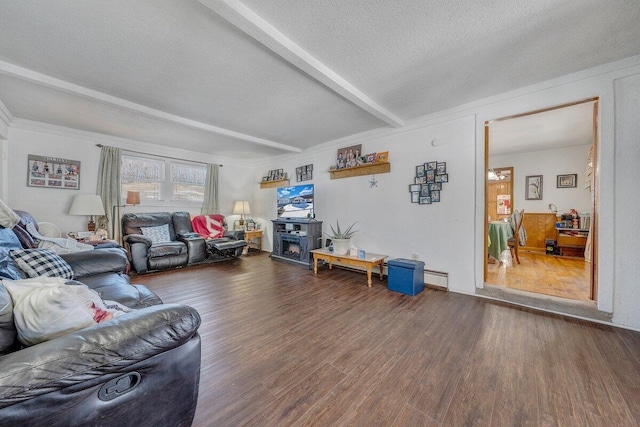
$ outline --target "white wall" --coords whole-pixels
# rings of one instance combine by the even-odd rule
[[[514,166],[514,209],[525,209],[525,212],[534,213],[544,213],[549,212],[548,205],[553,202],[557,207],[559,213],[569,212],[570,209],[575,209],[579,212],[591,212],[591,192],[585,189],[586,160],[589,152],[590,145],[585,145],[549,150],[545,150],[523,153],[514,153],[499,155],[490,155],[490,168],[496,168]],[[525,178],[531,175],[543,175],[543,200],[525,200]],[[557,174],[577,174],[577,188],[557,188],[556,183]]]
[[[330,225],[339,220],[342,226],[357,221],[358,232],[351,243],[367,252],[387,254],[392,258],[409,258],[416,253],[425,264],[425,268],[449,273],[449,289],[473,294],[474,285],[473,245],[459,245],[473,236],[474,187],[470,184],[474,179],[474,116],[469,116],[439,124],[424,124],[413,129],[359,141],[327,144],[313,153],[298,157],[288,156],[256,169],[255,178],[257,183],[269,169],[284,169],[292,179],[291,185],[295,185],[295,168],[312,163],[314,167],[315,203],[316,220],[323,221],[323,230],[328,231]],[[364,176],[331,180],[328,170],[335,162],[338,148],[361,143],[363,153],[389,151],[391,173],[375,175],[378,187],[370,187],[371,176]],[[444,184],[440,203],[425,205],[411,203],[408,185],[414,183],[415,166],[428,161],[446,162],[450,181]],[[276,189],[258,190],[254,198],[264,219],[276,218]],[[272,229],[269,225],[265,238],[270,250],[272,246]],[[440,144],[436,148],[430,144],[436,138]],[[470,261],[461,264],[462,258]]]
[[[221,213],[230,215],[234,199],[251,197],[253,167],[234,164],[225,159],[147,144],[139,142],[106,137],[99,135],[34,123],[19,123],[10,128],[7,143],[7,161],[10,171],[8,179],[8,190],[4,200],[11,208],[30,212],[37,220],[55,223],[63,233],[85,230],[89,217],[68,215],[68,211],[75,195],[83,193],[96,194],[98,168],[100,153],[97,143],[163,156],[176,157],[187,160],[212,162],[224,164],[219,173],[219,181]],[[73,190],[27,187],[27,159],[29,154],[43,156],[49,156],[81,161],[80,190]],[[191,205],[151,207],[140,205],[121,208],[121,214],[128,212],[148,212],[185,210],[195,214],[200,214],[200,206]]]
[[[640,292],[640,223],[636,217],[640,207],[640,191],[635,187],[640,180],[640,98],[640,74],[615,80],[616,108],[616,115],[615,196],[615,230],[613,234],[615,242],[615,278],[614,323],[640,328],[639,300]]]

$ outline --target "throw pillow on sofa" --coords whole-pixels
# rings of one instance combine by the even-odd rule
[[[64,278],[41,277],[14,281],[4,279],[2,283],[9,293],[13,302],[13,315],[19,341],[26,346],[34,345],[111,319],[125,313],[130,310],[114,302],[104,302],[97,293],[86,286],[76,281],[69,285]]]
[[[73,269],[65,260],[50,250],[46,249],[26,249],[22,250],[11,250],[10,255],[22,271],[24,271],[30,278],[43,276],[50,277],[60,277],[68,279],[72,279],[74,275]]]
[[[161,226],[149,227],[142,227],[140,228],[143,235],[148,237],[152,240],[152,244],[167,243],[171,241],[168,224],[165,224]]]

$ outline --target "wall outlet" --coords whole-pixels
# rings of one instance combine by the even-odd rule
[[[418,260],[419,258],[418,254],[412,254],[411,257],[412,260]]]

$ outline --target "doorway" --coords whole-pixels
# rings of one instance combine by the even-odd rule
[[[520,265],[513,260],[506,245],[499,258],[492,263],[488,252],[497,253],[488,243],[485,255],[484,282],[488,285],[582,301],[594,301],[597,295],[596,266],[597,242],[595,238],[597,227],[597,167],[597,133],[598,99],[594,98],[550,108],[492,120],[485,122],[485,210],[487,221],[507,220],[515,210],[526,210],[523,222],[526,238],[519,247]],[[526,189],[527,182],[533,180],[540,185],[540,194],[531,195]],[[488,240],[488,224],[485,228],[485,240]]]

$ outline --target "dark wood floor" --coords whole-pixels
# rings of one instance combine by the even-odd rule
[[[270,260],[266,254],[256,254],[233,261],[135,277],[133,282],[146,284],[167,302],[186,303],[196,308],[202,316],[201,333],[203,346],[200,396],[194,426],[347,426],[629,426],[640,425],[640,333],[522,309],[480,298],[430,289],[413,298],[386,290],[386,281],[375,280],[372,289],[366,286],[366,275],[344,270],[320,270],[318,278],[304,268]]]

